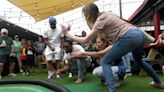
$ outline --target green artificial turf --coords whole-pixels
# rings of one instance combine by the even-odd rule
[[[105,85],[101,84],[100,80],[96,77],[92,76],[92,74],[91,73],[87,73],[87,75],[85,77],[85,81],[83,83],[79,84],[75,84],[74,82],[76,79],[76,77],[68,78],[65,73],[61,75],[61,80],[55,80],[55,79],[50,82],[54,83],[59,84],[64,86],[70,90],[72,92],[107,92],[107,87]],[[154,88],[150,86],[149,85],[150,81],[151,83],[151,78],[148,76],[140,76],[135,75],[125,78],[121,86],[117,88],[117,92],[164,92],[164,90],[162,89]],[[47,74],[46,70],[43,71],[37,70],[35,74],[35,75],[26,76],[21,74],[22,73],[17,74],[17,77],[10,77],[8,76],[2,78],[4,79],[24,79],[41,80],[46,80],[47,76]],[[164,81],[164,75],[160,75],[161,80]]]

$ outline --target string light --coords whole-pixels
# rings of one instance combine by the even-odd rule
[[[32,19],[31,15],[30,17],[30,21]]]
[[[84,4],[83,0],[81,0],[81,5],[85,5]]]
[[[4,16],[6,16],[6,11],[4,11]]]
[[[140,2],[143,2],[142,0],[138,0],[138,1],[130,1],[130,2],[125,2],[121,4],[129,4],[129,3],[140,3]],[[28,7],[28,6],[31,6],[34,3],[27,4],[19,7]],[[10,9],[11,8],[12,9],[16,8],[16,7],[5,8],[5,9]],[[112,5],[118,5],[119,3],[112,3]],[[61,3],[61,4],[55,6],[60,6],[61,4],[65,4],[65,3]],[[82,3],[81,4],[84,4],[83,0],[81,0]],[[19,12],[19,11],[12,11],[12,12]],[[36,3],[38,3],[38,0],[36,0]],[[35,10],[30,10],[30,11],[35,11],[36,9]],[[48,8],[52,8],[52,7],[48,7]],[[66,3],[69,3],[70,1],[69,2],[66,2]],[[92,1],[95,1],[95,0],[92,0]],[[115,0],[112,0],[115,1]],[[42,10],[42,9],[39,9]],[[53,7],[54,7],[54,6]],[[1,12],[1,11],[0,12]],[[4,12],[4,11],[3,11]]]
[[[61,13],[59,8],[58,13],[59,15]]]
[[[56,8],[54,6],[54,13],[56,13]]]
[[[37,17],[39,17],[39,13],[37,13]]]
[[[71,2],[72,5],[71,6],[73,10],[74,8],[73,0]]]
[[[11,9],[13,8],[10,8],[10,14],[12,12]]]
[[[38,9],[38,3],[37,2],[35,2],[35,6],[36,6],[37,12],[39,12],[39,9]],[[41,15],[47,15],[47,13],[42,13]],[[73,3],[73,0],[72,0],[72,4],[73,4],[72,7],[75,7]],[[29,16],[22,16],[22,17],[29,17]],[[61,11],[58,14],[61,14]],[[41,11],[42,9],[40,9]],[[37,1],[37,0],[36,0]],[[82,1],[81,1],[82,2]],[[55,10],[56,11],[56,10]],[[40,14],[39,14],[40,15]],[[34,16],[34,15],[33,16]],[[36,15],[37,16],[37,15]]]
[[[21,21],[20,17],[18,18],[19,22]]]
[[[104,7],[105,1],[103,0],[103,11],[104,9],[105,5]]]
[[[37,20],[39,20],[39,17],[37,17]]]
[[[20,17],[21,17],[23,12],[21,10],[20,13]]]

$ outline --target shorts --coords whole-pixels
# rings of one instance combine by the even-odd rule
[[[0,54],[0,63],[4,63],[8,62],[9,56],[9,54]]]
[[[28,67],[29,66],[34,66],[35,64],[34,65],[35,57],[33,56],[27,56]]]
[[[18,53],[14,53],[14,55],[9,57],[9,62],[12,63],[16,63],[17,62],[17,58],[18,54],[21,55]]]
[[[36,53],[36,56],[41,55],[43,55],[43,53]]]
[[[60,60],[61,58],[61,48],[55,48],[55,51],[53,51],[48,48],[46,48],[45,51],[45,58],[47,61],[56,60]]]
[[[24,66],[28,66],[28,61],[26,60],[22,60],[22,65]]]
[[[17,57],[12,57],[14,56],[10,57],[9,58],[10,63],[16,63],[17,61]]]

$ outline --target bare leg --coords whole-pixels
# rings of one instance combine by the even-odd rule
[[[162,72],[164,75],[164,64],[162,67]]]
[[[40,64],[42,61],[42,56],[41,55],[37,55],[37,61],[39,68],[41,68],[41,64]]]
[[[53,66],[53,65],[52,61],[47,61],[46,66],[47,64],[48,74],[48,79],[51,79],[53,74],[56,72]]]
[[[20,72],[24,72],[22,70],[22,63],[20,55],[20,54],[21,53],[17,54],[17,58],[20,71]]]
[[[13,62],[10,64],[9,71],[9,76],[11,76],[15,77],[17,75],[13,73],[15,65],[15,62]]]

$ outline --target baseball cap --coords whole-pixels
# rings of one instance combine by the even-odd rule
[[[49,23],[53,23],[56,22],[56,18],[52,17],[49,18]]]
[[[19,38],[19,36],[17,35],[13,36],[16,38]]]
[[[1,31],[1,33],[7,33],[8,35],[8,30],[6,28],[2,28]]]

